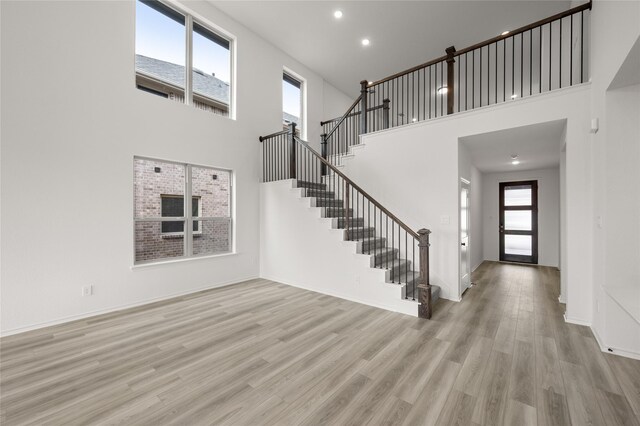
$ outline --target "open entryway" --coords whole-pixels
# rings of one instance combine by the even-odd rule
[[[499,222],[500,260],[536,264],[538,263],[538,184],[536,180],[529,181],[501,182],[499,186]]]

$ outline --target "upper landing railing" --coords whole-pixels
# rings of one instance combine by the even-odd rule
[[[351,145],[359,144],[359,136],[366,133],[426,120],[490,105],[506,102],[582,83],[588,79],[588,51],[587,46],[591,1],[577,7],[466,48],[457,51],[453,46],[446,49],[446,55],[374,82],[362,81],[360,95],[342,117],[322,122],[322,155],[334,165]]]

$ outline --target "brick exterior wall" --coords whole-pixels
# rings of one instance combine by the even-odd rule
[[[168,195],[184,197],[185,168],[183,165],[143,159],[134,159],[134,172],[135,218],[159,218],[162,214],[162,196]],[[230,217],[230,172],[192,166],[192,196],[200,198],[200,217]],[[184,235],[162,234],[162,221],[156,222],[135,222],[135,262],[166,258],[181,257],[184,253]],[[229,252],[231,240],[230,220],[219,219],[199,221],[199,229],[193,233],[193,255],[199,255]],[[160,168],[160,172],[155,171],[156,166]],[[213,175],[218,176],[214,181]]]

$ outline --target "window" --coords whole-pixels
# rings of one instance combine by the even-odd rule
[[[232,44],[230,40],[214,31],[190,15],[179,11],[157,0],[136,0],[136,85],[139,90],[179,102],[190,104],[200,109],[224,116],[229,116],[231,109],[231,60]],[[187,59],[187,51],[192,52]]]
[[[134,233],[135,237],[134,260],[136,264],[176,258],[184,258],[232,252],[232,232],[231,203],[232,173],[227,170],[166,161],[134,157]]]
[[[303,103],[303,83],[296,78],[285,72],[283,75],[282,91],[283,97],[283,128],[287,128],[292,122],[296,123],[297,128],[297,132],[300,136],[303,125],[302,119]]]
[[[162,217],[180,217],[184,216],[184,199],[182,196],[172,195],[161,195],[161,211]],[[162,222],[162,234],[183,235],[183,222],[166,221],[168,222]],[[192,217],[200,217],[200,197],[194,196],[192,199]],[[193,232],[199,232],[199,221],[194,221],[193,226]]]

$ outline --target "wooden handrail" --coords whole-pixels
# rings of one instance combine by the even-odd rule
[[[311,152],[316,158],[324,164],[336,174],[342,178],[351,186],[359,192],[384,213],[401,227],[410,235],[417,239],[421,238],[418,234],[396,216],[392,213],[360,187],[328,161],[325,159],[305,142],[295,136],[295,140],[301,145]]]
[[[338,117],[324,121],[321,121],[320,124],[322,126],[329,123],[337,121],[341,119],[341,117]],[[384,108],[384,104],[381,104],[367,109],[367,112],[371,112],[380,109]],[[361,111],[360,111],[349,114],[347,118],[356,116],[361,114]]]
[[[282,135],[290,133],[290,130],[288,129],[282,131],[273,133],[265,136],[259,136],[259,141],[261,142],[266,139],[272,138],[273,137]]]
[[[336,131],[339,126],[347,117],[350,113],[360,102],[362,98],[361,94],[353,103],[348,109],[346,113],[341,117],[339,121],[334,127],[327,135],[326,133],[326,138],[328,138]]]
[[[421,69],[437,63],[445,61],[447,59],[447,55],[443,56],[435,59],[413,67],[377,81],[370,83],[367,87],[372,87],[386,82]]]
[[[589,2],[549,17],[511,31],[504,35],[500,35],[495,37],[468,47],[455,52],[454,56],[459,56],[477,49],[513,36],[547,24],[582,11],[592,8],[592,1],[590,0]]]

